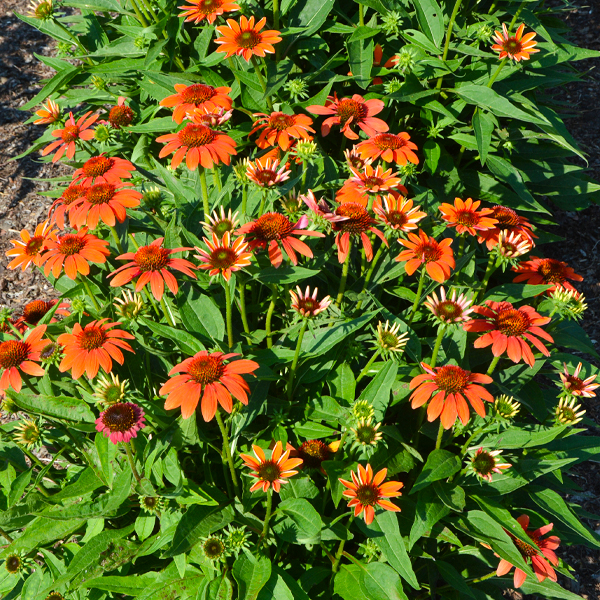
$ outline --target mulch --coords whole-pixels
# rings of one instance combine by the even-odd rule
[[[38,162],[34,154],[16,162],[11,159],[26,150],[43,131],[42,126],[24,125],[30,114],[19,109],[41,89],[39,81],[54,72],[37,60],[33,54],[52,55],[55,43],[14,16],[14,12],[27,13],[29,0],[0,0],[0,257],[11,247],[9,240],[15,239],[22,228],[32,230],[46,215],[52,200],[39,194],[52,186],[43,180],[61,175],[61,167]],[[568,262],[585,280],[577,287],[585,294],[588,306],[582,325],[596,346],[600,349],[600,260],[596,259],[600,251],[600,207],[595,205],[581,212],[555,211],[557,225],[549,229],[563,237],[564,241],[544,246],[544,255]],[[556,91],[556,95],[571,111],[566,125],[588,157],[589,175],[600,182],[600,74],[597,69],[600,61],[593,59],[576,63],[577,70],[588,73],[581,81]],[[57,295],[51,287],[37,272],[5,269],[7,262],[3,257],[0,261],[0,305],[18,309],[32,299],[48,299]],[[600,551],[591,551],[581,545],[562,550],[561,557],[573,567],[575,580],[559,579],[562,586],[585,599],[600,600]],[[574,0],[575,9],[564,10],[564,20],[572,29],[569,37],[580,46],[600,50],[600,4],[595,0]],[[587,463],[572,470],[572,477],[582,490],[570,497],[591,514],[600,514],[600,464]],[[589,416],[600,425],[600,404],[594,399],[586,404]],[[519,592],[507,590],[506,595],[516,600],[523,598]],[[600,531],[600,521],[587,521],[589,526]],[[600,430],[592,431],[593,435],[600,435]]]

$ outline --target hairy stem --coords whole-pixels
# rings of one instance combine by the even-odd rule
[[[228,281],[224,281],[225,292],[226,300],[226,319],[228,342],[228,346],[230,350],[233,346],[234,342],[233,341],[232,316],[232,301],[231,294]]]
[[[218,407],[215,416],[216,420],[222,435],[223,441],[223,451],[228,464],[236,496],[240,497],[239,484],[232,456],[229,438],[226,427],[221,417],[219,409]]]
[[[293,396],[293,385],[300,354],[300,351],[303,339],[308,323],[308,319],[304,318],[301,329],[298,338],[296,346],[295,353],[292,364],[290,370],[287,387],[287,396],[289,401],[291,401]]]

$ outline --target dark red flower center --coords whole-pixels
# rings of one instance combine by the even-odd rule
[[[377,487],[372,484],[365,484],[363,485],[359,485],[356,491],[356,496],[360,503],[364,506],[371,506],[375,505],[378,500],[380,495],[378,487]]]
[[[168,266],[170,253],[167,249],[152,245],[148,245],[140,248],[135,254],[134,260],[142,272],[153,271],[158,271]]]
[[[434,382],[440,390],[442,390],[448,393],[457,393],[462,392],[469,382],[469,372],[457,366],[452,365],[448,365],[439,368],[434,378]]]
[[[123,105],[117,105],[112,108],[109,114],[108,120],[111,125],[115,128],[119,128],[124,126],[128,126],[133,120],[135,115],[133,111],[130,107]]]
[[[393,226],[398,227],[402,227],[408,223],[408,218],[405,212],[395,210],[391,210],[385,214],[388,223]]]
[[[262,42],[262,36],[260,32],[253,29],[242,31],[235,36],[235,42],[240,48],[247,49],[253,49]]]
[[[28,343],[26,342],[15,340],[10,340],[0,343],[0,366],[4,369],[8,369],[13,367],[17,367],[28,358],[30,348]]]
[[[394,134],[386,133],[382,133],[374,137],[371,141],[381,150],[391,149],[394,150],[400,149],[406,145],[406,140],[403,138]]]
[[[222,0],[200,0],[198,7],[204,14],[210,14],[218,10],[223,4]]]
[[[514,55],[522,51],[523,47],[522,45],[515,37],[511,37],[503,43],[503,49],[510,54]]]
[[[54,355],[60,351],[60,344],[53,342],[51,342],[42,349],[40,353],[40,358],[43,360],[47,360],[54,356]]]
[[[193,359],[188,367],[187,371],[194,381],[202,385],[207,385],[219,380],[225,372],[225,366],[221,358],[212,356],[203,356]]]
[[[539,265],[538,272],[542,277],[545,283],[563,283],[567,278],[565,272],[565,265],[563,262],[553,259],[544,259]]]
[[[417,246],[413,251],[414,255],[419,258],[426,263],[433,262],[438,260],[442,257],[443,253],[438,243],[434,240],[428,240],[427,242],[423,242],[417,245]]]
[[[186,146],[190,148],[205,146],[211,144],[215,139],[217,134],[208,127],[201,124],[187,124],[178,134],[179,140],[183,146]]]
[[[253,225],[252,232],[256,238],[268,241],[282,239],[290,235],[294,229],[294,226],[286,216],[273,212],[262,215]]]
[[[504,230],[519,226],[520,224],[520,220],[518,214],[514,210],[507,207],[498,205],[494,207],[493,211],[493,217],[499,222],[495,225],[499,229]]]
[[[90,204],[95,205],[105,204],[111,201],[117,191],[114,185],[106,183],[101,183],[90,186],[86,191],[85,196]]]
[[[254,175],[254,179],[256,179],[261,185],[266,186],[272,185],[275,181],[277,177],[277,172],[271,169],[260,169],[255,171]]]
[[[130,430],[135,424],[137,419],[134,407],[129,403],[117,403],[108,408],[107,410],[102,413],[102,423],[111,433],[124,432]]]
[[[353,202],[345,202],[336,208],[335,214],[339,216],[347,217],[347,221],[341,221],[332,225],[334,230],[338,231],[347,232],[351,234],[360,234],[364,232],[370,227],[372,220],[368,212],[361,204]]]
[[[455,222],[461,225],[469,227],[477,225],[479,222],[479,218],[478,214],[474,211],[470,210],[457,210],[455,216]]]
[[[320,303],[312,298],[310,297],[303,299],[299,299],[298,304],[298,309],[302,309],[306,312],[311,313],[319,308],[320,308]]]
[[[75,234],[67,234],[58,239],[58,251],[62,254],[66,256],[70,256],[78,253],[85,248],[86,244],[85,240],[81,237]]]
[[[567,386],[570,392],[575,393],[584,390],[586,386],[584,384],[583,380],[579,378],[572,375],[565,376]]]
[[[42,247],[44,243],[44,236],[33,236],[27,243],[24,250],[25,254],[29,256],[34,256],[38,254]]]
[[[281,468],[278,464],[271,460],[267,460],[258,467],[257,472],[261,480],[269,482],[273,482],[280,478],[282,472]]]
[[[98,157],[93,157],[87,160],[82,167],[83,174],[87,177],[97,177],[105,174],[113,167],[113,160],[104,156],[96,156]]]
[[[8,573],[12,574],[16,573],[23,567],[22,560],[18,555],[12,554],[7,557],[5,563],[5,567]]]
[[[290,127],[294,126],[295,122],[294,117],[286,114],[282,112],[277,112],[279,113],[272,114],[268,121],[268,125],[278,131],[283,131]]]
[[[223,269],[227,269],[235,266],[238,258],[236,253],[233,249],[229,248],[218,248],[211,252],[210,257],[210,263],[214,268]]]
[[[181,92],[181,98],[184,103],[193,104],[199,106],[214,97],[217,93],[214,87],[199,83],[191,85]]]
[[[491,474],[496,465],[495,458],[489,452],[483,451],[481,453],[477,453],[473,458],[472,462],[473,470],[479,475],[483,477]]]
[[[78,334],[78,342],[80,347],[89,351],[101,348],[108,338],[105,331],[102,327],[94,326],[88,326]]]
[[[61,198],[64,205],[68,205],[84,195],[86,188],[84,185],[72,184],[67,187],[63,192]]]
[[[528,330],[530,323],[529,317],[524,313],[516,309],[515,308],[501,310],[496,317],[496,324],[499,331],[506,336],[520,336]]]
[[[76,125],[66,125],[62,131],[61,137],[64,143],[67,144],[73,142],[79,138],[80,128]]]
[[[298,455],[303,461],[303,467],[308,469],[321,467],[321,462],[330,458],[332,452],[328,446],[319,440],[307,440],[302,444],[298,450]]]
[[[25,305],[23,309],[23,320],[30,325],[36,325],[50,309],[54,306],[54,302],[49,301],[35,300]]]
[[[386,180],[380,177],[372,176],[364,179],[363,184],[366,188],[371,189],[376,188],[376,187],[380,188],[386,184]]]
[[[451,300],[446,300],[439,303],[436,309],[438,316],[446,320],[453,320],[462,316],[463,310],[459,305]]]
[[[348,98],[344,98],[338,103],[336,112],[340,119],[340,124],[343,125],[352,118],[352,123],[358,123],[363,121],[368,115],[367,107],[364,103]]]
[[[539,554],[538,548],[528,544],[510,534],[513,541],[524,558],[535,556]],[[531,538],[533,542],[537,544],[537,540],[526,530],[527,535]]]
[[[64,596],[58,592],[51,592],[46,598],[45,600],[64,600]]]

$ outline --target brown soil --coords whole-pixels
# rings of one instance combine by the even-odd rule
[[[26,150],[41,133],[43,126],[23,125],[31,113],[18,110],[40,90],[40,80],[54,73],[34,58],[33,53],[48,55],[54,51],[54,42],[16,18],[12,12],[27,13],[29,0],[0,0],[0,258],[0,305],[18,309],[27,301],[38,298],[45,299],[57,295],[44,278],[33,271],[7,270],[4,252],[11,247],[9,240],[15,239],[22,228],[32,229],[45,217],[51,201],[38,193],[50,189],[50,183],[35,180],[62,175],[60,168],[38,162],[35,154],[17,162],[11,159]],[[556,212],[558,224],[554,231],[564,237],[566,241],[544,246],[544,254],[567,262],[586,279],[578,287],[586,296],[588,307],[583,325],[593,342],[600,348],[600,262],[596,258],[600,244],[600,207],[594,206],[582,212]],[[578,71],[590,71],[585,79],[562,90],[563,99],[572,110],[572,118],[567,122],[568,128],[588,155],[590,175],[600,182],[600,112],[597,107],[600,96],[600,61],[594,59],[577,63]],[[562,551],[561,557],[574,568],[576,581],[560,578],[561,585],[586,599],[600,600],[600,552],[577,546]],[[575,0],[576,9],[564,13],[564,20],[572,27],[571,40],[586,48],[600,49],[600,5],[597,0]],[[583,491],[571,498],[591,513],[600,514],[600,465],[589,463],[573,470],[573,478]],[[588,402],[587,407],[589,415],[600,425],[600,404]],[[523,597],[519,592],[509,591],[508,595],[516,600]],[[599,529],[600,522],[588,521],[590,528]]]

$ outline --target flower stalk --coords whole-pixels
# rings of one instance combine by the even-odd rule
[[[374,353],[373,355],[362,370],[356,380],[356,383],[359,383],[362,379],[368,372],[372,365],[378,357],[380,354],[381,350],[377,349]]]
[[[127,442],[122,445],[125,447],[127,457],[133,474],[135,478],[138,483],[142,480],[139,474],[135,465],[135,459],[132,451],[130,442]]]
[[[278,292],[276,285],[272,285],[271,288],[272,292],[271,299],[267,312],[266,319],[267,345],[267,348],[272,348],[272,331],[271,326],[272,318],[276,303]]]
[[[446,37],[443,52],[442,58],[442,62],[445,62],[447,58],[454,25],[458,12],[462,3],[462,0],[456,0],[450,19],[446,33]],[[443,79],[443,75],[438,78],[436,86],[436,90],[440,90],[442,86]]]
[[[340,282],[339,290],[337,296],[335,304],[340,307],[342,302],[346,286],[349,269],[351,252],[352,248],[352,237],[350,237],[348,243],[348,252],[345,259],[342,270],[342,276]]]
[[[301,347],[303,340],[304,335],[307,328],[308,323],[308,319],[304,318],[298,337],[294,356],[289,375],[287,387],[287,396],[289,401],[291,401],[293,396],[293,385],[296,371],[299,359]]]
[[[424,286],[426,270],[425,267],[422,267],[417,291],[415,299],[411,309],[407,323],[409,326],[413,320],[421,298]]]
[[[226,427],[221,417],[219,408],[218,407],[215,413],[215,418],[222,435],[223,441],[223,453],[228,464],[233,485],[236,497],[240,497],[240,493],[239,484],[231,451],[229,438]]]
[[[225,294],[226,300],[226,322],[228,341],[228,346],[230,350],[233,346],[234,342],[233,339],[232,316],[232,302],[231,293],[228,281],[224,281]]]
[[[207,186],[206,173],[204,167],[199,167],[199,178],[201,189],[201,193],[203,204],[204,219],[207,220],[210,214],[208,190]]]
[[[495,356],[490,365],[486,374],[489,376],[491,376],[495,369],[500,359],[500,356]]]
[[[436,365],[438,353],[441,346],[444,335],[446,329],[445,325],[441,324],[438,329],[438,331],[431,359],[430,365],[432,368]]]

